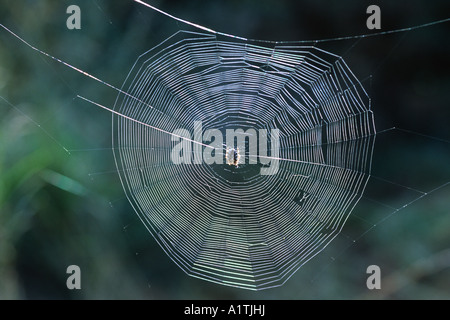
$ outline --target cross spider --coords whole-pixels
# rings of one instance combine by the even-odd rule
[[[227,146],[226,153],[226,163],[229,165],[233,165],[237,167],[239,167],[238,166],[240,159],[241,156],[239,152],[239,148],[228,148]]]

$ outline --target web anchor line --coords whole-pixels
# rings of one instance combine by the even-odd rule
[[[251,42],[271,43],[276,44],[288,44],[315,43],[320,43],[333,41],[337,41],[367,38],[410,31],[423,28],[429,27],[440,24],[445,23],[450,21],[450,17],[414,26],[391,30],[359,35],[338,37],[322,39],[308,40],[279,41],[256,39],[250,39],[217,31],[214,30],[201,25],[197,24],[191,22],[172,15],[164,11],[141,0],[132,0],[137,3],[160,13],[172,19],[199,29],[205,31],[215,34]]]
[[[70,155],[71,153],[72,152],[63,145],[52,135],[44,128],[37,122],[21,110],[15,105],[2,96],[0,96],[0,100],[1,99],[8,105],[21,114],[40,129],[43,133],[56,143],[59,146],[68,154]]]
[[[422,194],[416,198],[398,208],[394,208],[390,206],[384,204],[378,201],[365,197],[365,198],[378,204],[389,208],[390,209],[395,209],[386,216],[371,224],[371,226],[358,236],[356,238],[352,238],[347,236],[351,242],[346,246],[334,257],[330,257],[331,261],[328,262],[311,280],[313,283],[319,275],[325,271],[332,263],[336,262],[338,258],[345,254],[348,250],[354,246],[362,239],[375,229],[385,222],[393,216],[401,211],[406,209],[414,204],[418,202],[422,199],[447,187],[450,185],[450,180],[434,188],[429,191]]]
[[[34,46],[18,35],[2,24],[0,24],[0,28],[1,27],[20,41],[33,50],[51,59],[60,63],[69,68],[110,88],[152,109],[160,113],[163,113],[159,110],[154,108],[154,107],[143,101],[111,84],[96,77],[56,57]],[[112,113],[122,116],[120,113],[112,109],[96,103],[90,100],[79,95],[77,97],[99,107],[109,111]],[[210,148],[211,147],[201,143],[190,139],[191,142],[203,145]],[[151,127],[156,130],[164,131],[164,130],[148,125],[145,126]],[[188,139],[172,133],[169,134],[179,137],[183,139],[190,140]],[[70,152],[66,148],[61,145],[66,152],[70,154]],[[8,101],[3,98],[3,100],[12,106]],[[39,128],[40,124],[35,123]],[[52,136],[47,132],[46,135]],[[60,143],[53,138],[59,145]],[[20,111],[16,106],[15,109]],[[145,125],[142,121],[141,124]],[[134,118],[133,121],[137,121]],[[129,121],[131,119],[128,117]],[[31,119],[33,122],[35,121]]]

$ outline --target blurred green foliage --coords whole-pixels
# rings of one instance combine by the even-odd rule
[[[283,287],[256,293],[216,285],[186,276],[160,249],[127,203],[116,173],[111,150],[111,115],[75,98],[79,94],[113,107],[116,92],[32,50],[6,32],[0,29],[0,97],[0,150],[0,299],[7,299],[163,299],[213,299],[217,298],[260,299],[449,298],[450,187],[443,188],[394,214],[395,209],[417,198],[420,194],[400,186],[373,180],[369,183],[367,195],[355,209],[341,235],[327,248],[298,271]],[[119,87],[138,56],[184,26],[130,1],[3,1],[0,5],[0,22],[37,47]],[[356,41],[323,44],[323,48],[343,55],[359,79],[373,73],[373,82],[363,81],[373,100],[377,124],[382,128],[397,125],[449,140],[448,122],[449,80],[448,24],[401,35]],[[365,33],[365,9],[369,3],[309,1],[264,1],[155,2],[154,4],[178,16],[221,31],[254,38],[293,40],[326,38]],[[449,143],[393,133],[377,143],[374,158],[374,175],[408,186],[427,191],[450,180]],[[407,7],[387,2],[381,2],[384,30],[414,25],[444,18],[449,5],[444,1],[415,1]],[[384,291],[372,292],[367,290],[365,269],[369,264],[379,264],[382,270]],[[65,9],[70,4],[78,4],[82,11],[82,31],[69,31],[65,26]],[[66,266],[78,264],[82,271],[82,291],[69,291],[66,287]],[[385,218],[383,223],[371,229],[371,225]],[[363,232],[371,230],[367,234],[353,243]]]

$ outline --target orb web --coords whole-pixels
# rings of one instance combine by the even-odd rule
[[[253,290],[258,290],[282,285],[303,265],[327,246],[339,233],[362,194],[369,178],[375,128],[368,95],[342,58],[313,46],[272,44],[265,46],[238,39],[231,39],[214,34],[180,31],[139,57],[130,72],[117,98],[113,115],[113,148],[117,167],[127,198],[151,234],[170,258],[189,275],[217,283]],[[243,163],[235,167],[225,163],[175,163],[171,157],[174,144],[174,132],[182,127],[192,133],[200,121],[202,134],[211,128],[223,132],[230,128],[279,130],[279,152],[275,155],[268,152],[267,159],[278,169],[269,174],[262,175],[260,170],[268,165],[259,158],[254,165],[249,160],[257,155],[240,151]],[[192,136],[185,141],[204,150],[206,142],[194,140]],[[225,155],[227,146],[214,150]]]

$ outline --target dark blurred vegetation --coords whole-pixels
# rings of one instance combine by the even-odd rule
[[[186,276],[160,249],[127,203],[116,173],[111,150],[111,114],[75,98],[79,94],[110,107],[114,105],[116,92],[32,50],[6,32],[0,29],[0,96],[7,100],[0,99],[0,299],[96,299],[161,299],[221,298],[302,299],[405,298],[410,299],[449,298],[450,186],[445,187],[391,215],[398,208],[421,196],[417,191],[375,179],[370,179],[366,195],[356,207],[341,235],[319,255],[304,266],[282,287],[257,293],[220,286]],[[450,23],[399,34],[356,40],[328,42],[318,46],[342,56],[366,88],[372,99],[378,130],[396,126],[447,140],[442,142],[397,131],[381,134],[377,138],[373,164],[373,175],[425,192],[450,180],[449,122],[450,116],[449,37]],[[2,1],[0,5],[0,22],[37,47],[120,88],[136,57],[185,26],[130,1],[69,1]],[[412,1],[397,3],[385,1],[207,1],[189,1],[150,1],[154,5],[177,16],[217,30],[250,38],[276,40],[318,39],[370,33],[365,27],[366,9],[369,4],[379,4],[382,12],[382,30],[390,30],[448,18],[449,1]],[[382,290],[373,293],[365,287],[366,269],[369,264],[378,264],[382,271]],[[66,7],[78,3],[82,12],[82,30],[70,31],[65,27]],[[66,266],[78,264],[82,271],[82,291],[69,291],[66,287]],[[383,222],[372,229],[372,225],[385,218]]]

